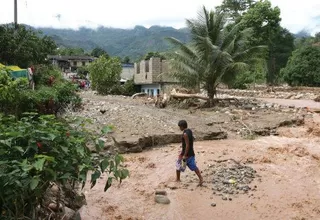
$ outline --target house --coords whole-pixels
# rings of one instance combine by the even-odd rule
[[[169,69],[168,65],[168,61],[159,59],[158,57],[153,57],[149,60],[143,60],[139,63],[134,63],[134,84],[141,86],[141,92],[145,92],[150,96],[157,96],[158,94],[162,94],[166,92],[171,90],[178,82],[178,80],[170,75],[168,69]]]
[[[89,56],[68,56],[52,55],[48,55],[48,59],[51,63],[52,64],[57,66],[64,72],[68,71],[72,72],[76,70],[80,67],[82,66],[86,66],[88,65],[96,59],[96,58]]]

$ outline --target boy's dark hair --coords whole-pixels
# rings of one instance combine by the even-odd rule
[[[180,127],[187,128],[188,126],[186,121],[184,120],[180,120],[178,123],[179,128]]]

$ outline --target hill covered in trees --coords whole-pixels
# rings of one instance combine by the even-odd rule
[[[187,28],[179,29],[175,29],[171,27],[152,26],[149,29],[142,26],[136,26],[132,29],[125,29],[101,27],[97,29],[81,28],[79,30],[65,29],[41,28],[37,29],[47,35],[51,36],[59,47],[78,47],[82,48],[86,51],[90,51],[97,47],[104,49],[109,55],[123,57],[128,56],[133,60],[140,58],[150,51],[165,51],[173,47],[163,38],[168,37],[173,37],[188,43],[190,34]]]

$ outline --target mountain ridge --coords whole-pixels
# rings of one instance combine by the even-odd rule
[[[156,25],[147,28],[143,26],[137,25],[131,29],[127,29],[103,27],[99,27],[94,29],[82,27],[77,30],[69,29],[43,28],[36,28],[36,29],[51,37],[56,43],[58,47],[80,47],[89,52],[96,47],[102,47],[109,55],[123,57],[128,56],[133,60],[137,59],[143,56],[148,52],[162,52],[170,49],[173,47],[164,39],[167,37],[174,37],[185,43],[189,42],[190,38],[189,30],[185,28],[176,29],[172,27],[168,27]]]

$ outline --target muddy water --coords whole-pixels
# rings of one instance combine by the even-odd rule
[[[253,140],[228,140],[201,142],[197,142],[195,147],[197,162],[206,182],[206,187],[197,187],[197,177],[189,170],[182,174],[182,182],[178,184],[174,183],[175,175],[175,169],[174,162],[180,146],[175,145],[153,149],[142,153],[125,155],[127,167],[132,175],[120,186],[115,185],[107,192],[103,194],[104,180],[100,181],[92,190],[85,188],[88,205],[81,210],[82,218],[86,220],[123,219],[147,219],[154,220],[199,219],[234,220],[239,219],[254,220],[258,219],[265,220],[283,220],[320,219],[320,139],[316,137],[311,138],[266,137]],[[248,194],[235,195],[232,201],[223,201],[220,196],[215,196],[212,192],[212,175],[210,167],[214,160],[219,160],[232,158],[243,163],[250,161],[247,165],[251,166],[261,175],[261,179],[257,179],[251,184],[257,186],[257,190]],[[171,201],[169,205],[155,204],[154,199],[154,190],[160,188],[166,190]],[[212,207],[210,203],[216,203],[216,207]]]

